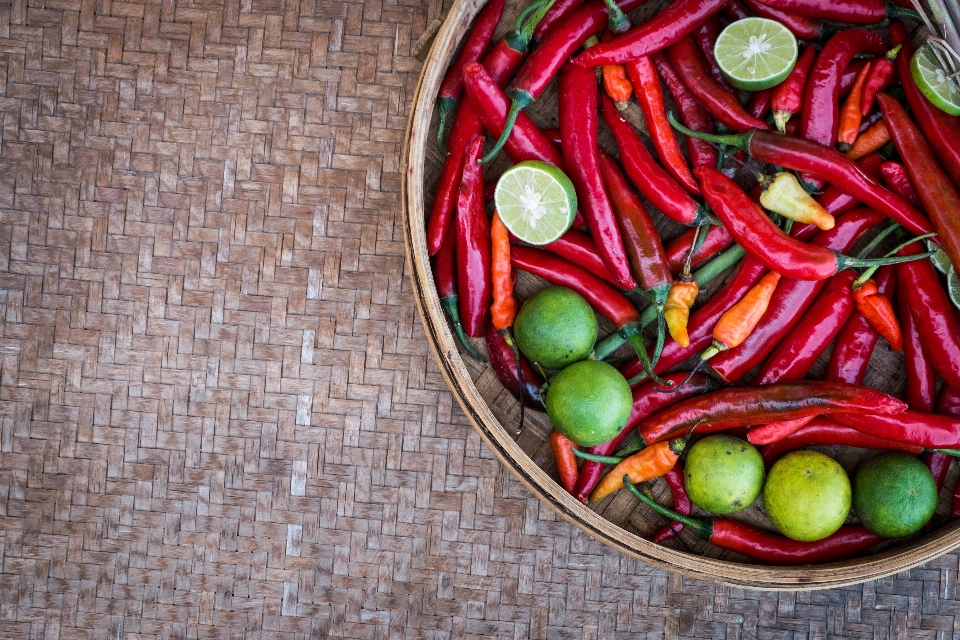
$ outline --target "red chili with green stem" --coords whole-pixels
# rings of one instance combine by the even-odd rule
[[[599,254],[619,287],[624,290],[634,290],[638,285],[631,273],[617,221],[599,171],[598,146],[599,119],[598,114],[598,88],[594,70],[567,65],[561,70],[559,86],[558,114],[564,157],[570,159],[567,173],[576,190],[579,205],[584,211]]]
[[[673,502],[673,510],[683,515],[689,515],[692,507],[692,502],[686,492],[683,471],[683,465],[678,461],[672,469],[666,473],[663,477],[671,491]],[[656,544],[660,544],[676,537],[684,528],[683,524],[674,520],[652,537],[651,541]]]
[[[866,317],[855,308],[838,335],[833,348],[825,377],[827,381],[844,382],[861,385],[866,374],[871,356],[880,336]],[[892,293],[895,280],[895,272],[893,266],[879,268],[875,278],[879,291],[886,295]]]
[[[478,61],[488,47],[503,11],[504,0],[490,0],[478,14],[470,30],[465,39],[459,55],[449,66],[440,86],[437,102],[439,119],[438,138],[438,146],[442,151],[445,147],[445,129],[448,116],[454,110],[463,90],[463,82],[462,71],[465,64]]]
[[[542,250],[525,247],[513,246],[511,254],[512,263],[515,267],[536,275],[553,284],[570,288],[584,297],[596,312],[611,321],[619,334],[633,347],[641,361],[645,363],[644,369],[648,374],[653,372],[641,334],[642,328],[639,314],[626,296],[612,286],[580,267]],[[655,363],[662,345],[654,348],[653,360]],[[663,384],[662,379],[655,375],[650,377]]]
[[[573,52],[598,33],[608,24],[608,15],[616,21],[635,8],[643,4],[647,0],[620,0],[616,3],[617,11],[610,15],[609,6],[602,0],[591,0],[576,9],[554,26],[533,52],[517,73],[506,93],[512,101],[503,134],[483,159],[483,163],[489,162],[501,149],[519,112],[537,100]]]
[[[691,34],[709,70],[711,75],[718,84],[730,93],[735,94],[737,90],[729,83],[716,62],[714,51],[716,41],[723,29],[719,14],[714,14],[702,22]]]
[[[803,427],[780,440],[763,446],[759,450],[764,461],[768,466],[787,453],[810,446],[829,446],[842,445],[877,450],[896,450],[918,455],[924,449],[920,446],[896,442],[863,433],[825,416],[819,416]]]
[[[667,54],[671,64],[685,86],[706,111],[718,121],[735,131],[740,132],[756,129],[769,129],[767,123],[746,112],[735,95],[723,89],[711,76],[692,38],[684,37],[667,49]]]
[[[466,146],[476,135],[483,133],[483,126],[471,103],[467,101],[457,109],[448,143],[448,153],[437,184],[427,230],[427,240],[428,254],[432,256],[439,250],[452,220],[463,169]],[[499,40],[481,62],[484,68],[499,86],[504,86],[524,61],[534,28],[542,18],[549,4],[534,4],[538,8],[531,13],[524,12],[518,20],[514,29]]]
[[[612,100],[605,96],[601,100],[603,118],[614,137],[625,171],[639,191],[659,210],[672,219],[685,225],[699,225],[708,215],[706,210],[693,199],[690,194],[659,166],[650,154],[631,124],[622,117]]]
[[[606,443],[585,449],[585,453],[603,456],[610,456],[633,434],[638,424],[648,417],[686,398],[691,398],[716,388],[715,384],[703,375],[695,375],[689,382],[672,394],[657,393],[654,388],[657,383],[649,382],[632,391],[633,403],[630,415],[625,426],[616,437]],[[601,478],[607,466],[605,463],[588,460],[584,460],[577,483],[572,493],[578,500],[585,504],[589,496]],[[664,380],[669,384],[677,385],[688,375],[684,372],[665,375]]]
[[[483,136],[476,136],[468,146],[462,180],[457,200],[456,233],[457,279],[461,309],[461,321],[466,334],[472,337],[484,336],[489,319],[492,293],[490,224],[485,210],[483,192],[483,175],[477,161],[482,150]]]
[[[898,44],[881,57],[874,59],[864,85],[861,97],[861,114],[865,117],[869,114],[878,93],[892,86],[896,73],[895,61],[903,45]]]
[[[624,482],[630,492],[652,509],[668,519],[676,520],[697,533],[700,537],[715,545],[761,561],[776,565],[800,565],[830,562],[855,556],[886,539],[868,531],[863,525],[843,525],[836,532],[825,538],[814,542],[802,542],[762,530],[738,521],[722,518],[694,518],[663,507],[641,491],[625,475]]]
[[[700,232],[706,236],[693,254],[691,260],[691,266],[697,266],[732,244],[734,240],[724,226],[711,226],[705,228]],[[665,247],[666,256],[669,269],[675,276],[682,271],[684,263],[693,243],[697,228],[686,231]]]
[[[625,64],[627,74],[632,84],[655,150],[663,166],[672,177],[689,192],[695,195],[700,195],[700,190],[681,151],[673,130],[667,118],[662,85],[651,57],[640,57]]]
[[[684,133],[719,144],[731,145],[745,150],[756,159],[791,170],[809,173],[829,181],[867,206],[893,219],[911,233],[921,235],[935,231],[927,219],[900,196],[886,188],[857,168],[856,164],[834,149],[810,140],[767,131],[749,131],[741,134],[725,135],[710,135],[690,130],[680,124],[670,115],[671,123]]]
[[[854,209],[860,206],[862,202],[831,183],[824,189],[823,193],[814,198],[828,213],[836,216]],[[871,153],[855,161],[855,166],[867,176],[879,184],[881,180],[884,160],[878,153]]]
[[[522,400],[525,407],[540,411],[545,411],[542,395],[544,380],[524,356],[520,353],[520,365],[522,373],[522,383],[517,367],[514,349],[507,342],[502,334],[490,323],[485,336],[488,354],[491,368],[504,388],[508,390],[517,400]]]
[[[869,25],[878,23],[887,19],[906,18],[918,20],[920,16],[914,11],[906,10],[884,0],[764,0],[764,4],[777,9],[798,15],[851,24]]]
[[[771,100],[771,106],[778,131],[784,132],[787,123],[792,117],[800,112],[802,107],[802,97],[808,76],[816,56],[816,49],[811,46],[807,46],[800,55],[794,67],[786,79],[774,88]]]
[[[678,109],[681,122],[686,126],[694,130],[705,132],[713,132],[713,120],[690,93],[680,79],[667,58],[661,51],[650,56],[660,77],[666,85]],[[716,166],[717,160],[717,151],[713,146],[705,141],[690,137],[686,137],[688,156],[692,167],[705,165],[710,166]]]
[[[455,335],[463,348],[470,356],[480,361],[485,360],[475,349],[466,337],[460,318],[457,278],[456,243],[456,238],[454,234],[447,234],[440,249],[432,259],[433,267],[432,271],[441,305],[451,322]]]

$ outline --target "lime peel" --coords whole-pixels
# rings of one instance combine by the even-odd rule
[[[799,54],[796,38],[786,27],[777,21],[764,18],[752,17],[736,21],[728,25],[717,38],[714,49],[714,55],[721,72],[733,86],[744,90],[755,91],[776,86],[786,79],[796,63]]]
[[[532,245],[546,245],[560,237],[571,227],[577,208],[576,193],[572,182],[558,167],[542,161],[525,161],[511,167],[498,180],[494,195],[495,205],[501,219],[510,232],[522,241]]]

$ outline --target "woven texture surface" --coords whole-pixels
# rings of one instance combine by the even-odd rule
[[[560,519],[501,468],[453,404],[420,329],[404,265],[399,191],[401,144],[420,65],[411,50],[427,26],[444,13],[442,4],[255,0],[198,2],[34,1],[0,6],[0,637],[49,639],[324,638],[960,638],[956,554],[895,577],[842,590],[777,594],[745,591],[682,579],[612,552]]]

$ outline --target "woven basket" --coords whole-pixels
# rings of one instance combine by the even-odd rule
[[[553,458],[547,439],[551,427],[545,415],[527,411],[526,427],[520,436],[515,435],[520,405],[503,389],[490,368],[460,354],[439,302],[426,249],[425,222],[443,161],[436,147],[435,99],[445,70],[484,0],[456,0],[429,53],[415,95],[405,139],[403,195],[405,244],[418,311],[441,372],[466,415],[500,461],[532,492],[564,518],[603,543],[654,566],[688,576],[739,586],[763,589],[815,589],[836,587],[874,579],[928,562],[960,545],[960,523],[949,519],[950,494],[958,473],[955,464],[942,492],[933,530],[910,539],[883,543],[872,555],[838,563],[793,567],[760,565],[745,557],[710,545],[686,530],[669,546],[654,545],[647,538],[665,522],[624,491],[599,503],[599,511],[578,502],[557,483]],[[878,345],[866,383],[889,393],[902,393],[904,385],[903,360],[883,345]],[[544,126],[555,126],[556,100],[555,85],[528,112]],[[851,472],[870,452],[839,448],[827,451]],[[522,272],[518,279],[518,297],[523,299],[544,283]],[[770,525],[756,505],[735,516],[770,530]],[[500,37],[519,12],[521,3],[509,0],[496,37]],[[665,3],[652,1],[632,15],[641,20]],[[669,504],[669,494],[662,480],[653,488],[660,501]],[[507,166],[503,159],[486,171],[486,180],[492,179]],[[667,221],[659,223],[666,236],[680,232]],[[817,365],[822,373],[829,354],[825,354]],[[602,136],[600,144],[613,148]],[[601,324],[601,335],[610,328]],[[719,282],[707,287],[712,293]]]

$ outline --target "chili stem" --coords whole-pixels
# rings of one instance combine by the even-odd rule
[[[667,117],[672,126],[686,135],[720,145],[731,145],[742,149],[746,149],[753,132],[752,130],[741,134],[734,134],[720,135],[697,131],[686,127],[677,121],[672,112],[668,112]]]
[[[441,305],[449,318],[453,327],[456,336],[461,345],[468,354],[479,362],[486,362],[487,360],[478,352],[477,352],[468,339],[459,318],[459,311],[458,298],[455,296],[449,296],[441,299]]]
[[[616,465],[622,462],[626,456],[607,456],[592,454],[578,450],[574,450],[574,454],[578,457],[587,460],[604,464],[612,465]]]
[[[691,528],[695,531],[702,537],[707,540],[712,536],[712,526],[710,521],[691,517],[664,507],[655,501],[650,493],[649,487],[644,486],[644,491],[639,490],[630,480],[628,475],[625,475],[623,480],[625,485],[630,492],[642,502],[661,515],[668,519],[674,520]]]
[[[852,288],[856,290],[869,280],[878,268],[883,265],[876,264],[871,266],[852,284]],[[913,238],[899,245],[887,253],[884,259],[892,256],[907,246],[916,242],[937,235],[934,233],[930,233]],[[912,258],[921,259],[925,256],[932,255],[936,250],[927,253],[914,256],[906,256]],[[889,230],[885,230],[879,235],[883,235]]]

